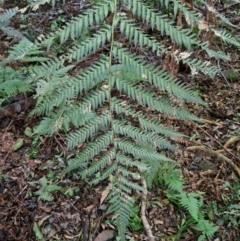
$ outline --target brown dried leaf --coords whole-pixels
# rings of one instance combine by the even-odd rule
[[[105,230],[103,231],[98,235],[94,241],[107,241],[113,238],[114,238],[115,234],[115,231],[113,230]]]
[[[102,193],[101,199],[100,202],[100,206],[102,204],[105,199],[108,195],[110,191],[110,187],[108,185],[107,187]]]

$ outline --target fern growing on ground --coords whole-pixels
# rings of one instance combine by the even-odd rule
[[[187,224],[185,228],[191,225],[194,229],[200,231],[201,235],[199,236],[198,241],[206,240],[204,239],[208,238],[212,238],[214,234],[218,229],[218,227],[214,225],[204,218],[204,214],[202,210],[203,202],[202,196],[198,193],[185,193],[183,190],[183,185],[184,181],[181,175],[181,172],[176,165],[172,165],[167,163],[163,163],[160,167],[158,172],[156,173],[155,180],[155,184],[160,185],[158,184],[163,184],[167,186],[166,194],[169,200],[170,200],[177,205],[187,210],[191,217],[184,222]],[[179,236],[182,234],[180,232]]]
[[[228,56],[222,52],[216,52],[210,49],[207,42],[200,42],[190,28],[186,29],[174,26],[174,21],[160,11],[152,8],[145,1],[135,0],[100,0],[93,4],[91,8],[85,10],[81,15],[74,18],[56,31],[47,35],[43,40],[32,43],[25,39],[13,48],[5,63],[14,59],[20,61],[34,61],[38,63],[31,66],[25,83],[36,90],[37,104],[31,114],[45,116],[35,131],[35,134],[53,135],[58,132],[65,132],[68,150],[75,150],[75,155],[69,158],[65,174],[76,171],[80,176],[91,184],[96,184],[108,178],[111,191],[108,197],[109,205],[108,213],[112,212],[121,240],[125,239],[125,233],[130,217],[130,213],[133,203],[132,195],[134,191],[144,191],[139,181],[143,175],[150,186],[155,174],[159,169],[161,161],[173,161],[164,155],[164,150],[175,150],[174,146],[166,139],[170,136],[177,137],[184,135],[163,126],[165,116],[186,120],[199,121],[196,117],[174,101],[172,96],[184,102],[191,102],[206,105],[196,94],[177,79],[172,76],[160,66],[155,65],[146,58],[145,51],[159,59],[165,55],[170,55],[177,61],[182,60],[189,65],[191,69],[202,70],[211,77],[218,73],[218,68],[198,59],[190,57],[181,58],[180,52],[173,52],[166,46],[160,44],[161,38],[149,35],[139,24],[139,20],[159,35],[165,36],[182,48],[190,52],[194,49],[199,49],[218,59],[229,60]],[[200,16],[183,4],[176,1],[158,1],[167,8],[169,3],[174,5],[173,18],[178,11],[182,11],[189,19],[193,25],[198,23]],[[193,194],[180,193],[181,205],[189,211],[193,218],[198,219],[196,211],[198,201],[191,207],[190,202],[196,198]],[[68,47],[63,55],[51,59],[43,56],[43,49],[54,55],[56,45]],[[86,57],[95,53],[96,58],[91,64],[79,70]],[[34,6],[44,3],[49,1],[35,1]],[[100,55],[98,49],[108,49]],[[226,43],[231,36],[224,34]],[[141,50],[140,54],[134,53],[137,48]],[[126,41],[131,44],[131,51],[126,44]],[[80,37],[87,32],[87,39]],[[198,225],[197,230],[204,232]],[[177,191],[181,190],[180,183]]]

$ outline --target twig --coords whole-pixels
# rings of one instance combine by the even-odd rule
[[[223,73],[220,66],[220,62],[218,59],[217,63],[219,70],[222,76],[226,82],[229,87],[230,87],[230,85],[227,79]]]
[[[202,118],[201,119],[202,121],[209,124],[212,124],[222,127],[224,126],[222,124],[215,121],[210,120]]]
[[[155,241],[155,239],[152,233],[151,227],[150,226],[146,217],[146,208],[147,192],[147,187],[145,179],[143,177],[141,178],[143,187],[145,190],[142,195],[141,212],[141,217],[143,225],[147,234],[148,238],[149,241]]]
[[[231,137],[224,145],[224,147],[226,150],[228,146],[239,140],[240,140],[240,136],[233,136],[235,137]]]
[[[237,173],[240,178],[240,170],[233,162],[233,161],[222,154],[218,152],[204,146],[190,146],[192,147],[187,147],[186,149],[191,151],[196,150],[200,150],[208,152],[210,154],[215,155],[229,164]]]
[[[223,147],[224,150],[234,157],[240,161],[240,158],[231,152],[227,149],[225,149],[223,145],[215,138],[201,127],[195,123],[193,121],[193,123],[205,133],[213,140],[217,143],[222,147]],[[218,150],[215,152],[222,152],[222,150]]]

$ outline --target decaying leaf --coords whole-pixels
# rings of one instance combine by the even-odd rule
[[[115,234],[115,231],[113,230],[105,230],[103,231],[98,235],[94,241],[107,241],[113,238],[114,238]]]

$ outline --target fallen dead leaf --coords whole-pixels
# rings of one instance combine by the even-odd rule
[[[115,234],[115,231],[113,230],[105,230],[103,231],[98,235],[94,241],[107,241],[113,238],[114,238]]]

